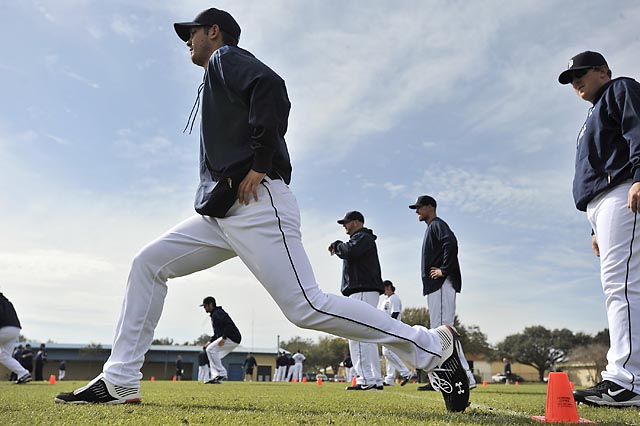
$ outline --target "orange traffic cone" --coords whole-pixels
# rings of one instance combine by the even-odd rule
[[[306,383],[307,381],[307,380],[306,376],[302,378],[302,383]]]
[[[176,376],[173,376],[172,379],[173,382],[176,382],[177,380]]]
[[[553,372],[549,374],[547,395],[545,416],[532,416],[532,419],[543,422],[552,423],[595,423],[595,422],[579,417],[567,374],[560,372]]]
[[[155,376],[151,376],[150,379],[151,382],[155,382],[156,381]]]
[[[56,379],[55,375],[50,375],[49,382],[49,384],[56,384]]]
[[[317,384],[318,386],[322,386],[323,382],[321,377],[318,377],[317,380]]]
[[[293,378],[292,381],[292,382],[297,383],[298,381],[298,379],[297,378]]]
[[[521,383],[519,381],[515,381],[515,385],[517,386]]]
[[[355,387],[357,383],[357,380],[355,376],[352,378],[351,385],[351,386]]]
[[[488,385],[488,383],[486,380],[482,382],[482,386],[485,387],[489,386]]]

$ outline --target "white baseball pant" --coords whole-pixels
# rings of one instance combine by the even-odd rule
[[[382,353],[385,358],[386,364],[386,374],[384,378],[384,382],[388,385],[392,385],[395,383],[396,371],[403,377],[410,377],[412,372],[406,367],[402,361],[394,352],[383,346],[382,349]]]
[[[293,367],[293,378],[298,379],[296,380],[300,383],[302,382],[303,370],[303,363],[295,363]]]
[[[442,286],[438,291],[426,295],[427,303],[430,319],[430,327],[435,328],[441,325],[448,325],[453,326],[455,321],[456,301],[456,292],[450,280],[447,276]],[[465,356],[461,345],[458,345],[458,350],[461,356],[462,365],[467,375],[469,382],[471,388],[475,387],[476,383]]]
[[[289,365],[285,381],[287,382],[291,382],[293,378],[295,369],[295,365]]]
[[[600,253],[601,279],[605,296],[610,338],[610,348],[607,355],[608,362],[606,370],[602,372],[602,377],[636,393],[640,393],[640,257],[637,252],[640,248],[640,224],[637,216],[627,206],[627,197],[632,182],[627,182],[598,195],[587,205],[587,217],[595,233]]]
[[[222,336],[209,344],[206,348],[207,358],[208,356],[211,374],[213,378],[220,376],[221,377],[227,377],[227,371],[222,363],[222,359],[235,349],[239,344],[229,339],[225,339],[222,345],[219,343],[223,340]]]
[[[120,317],[117,324],[111,354],[103,368],[106,379],[111,383],[125,387],[138,387],[142,378],[141,369],[145,354],[152,342],[153,334],[161,315],[169,279],[183,276],[212,267],[237,255],[266,289],[288,319],[299,327],[317,330],[349,339],[387,345],[401,357],[415,366],[429,371],[436,367],[441,357],[441,341],[436,331],[420,326],[409,326],[366,303],[333,294],[326,294],[319,289],[301,241],[299,209],[295,198],[284,181],[265,178],[258,190],[258,202],[252,198],[249,205],[234,204],[224,219],[194,215],[143,248],[133,260]]]
[[[350,354],[357,377],[356,383],[359,385],[382,385],[381,368],[377,344],[363,342],[350,339],[348,342]],[[351,294],[349,298],[355,300],[361,301],[370,305],[376,307],[380,296],[378,292],[374,291],[370,292],[362,292]]]
[[[209,365],[200,365],[198,371],[198,381],[204,383],[208,381],[212,378],[211,376],[210,369]]]
[[[9,370],[16,374],[19,379],[29,372],[16,360],[12,356],[12,352],[19,338],[20,328],[12,326],[8,326],[0,328],[0,364],[2,364]]]

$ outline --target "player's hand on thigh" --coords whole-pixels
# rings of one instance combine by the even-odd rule
[[[640,212],[640,182],[635,182],[631,187],[628,193],[628,207],[635,213]]]
[[[592,249],[596,256],[599,257],[600,257],[600,253],[599,248],[597,241],[596,234],[592,235]]]
[[[250,170],[240,184],[238,188],[238,199],[241,204],[248,205],[250,201],[250,197],[252,194],[256,202],[258,200],[258,196],[257,191],[260,184],[264,178],[266,174],[262,173],[252,170]]]

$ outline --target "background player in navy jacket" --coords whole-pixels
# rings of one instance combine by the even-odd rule
[[[423,287],[423,294],[427,301],[431,328],[446,325],[453,326],[456,312],[456,293],[460,293],[462,284],[460,267],[458,259],[458,242],[455,235],[446,222],[437,216],[437,203],[435,199],[428,195],[419,196],[415,204],[408,206],[412,209],[415,209],[419,220],[427,225],[423,241],[421,264],[421,272]],[[469,382],[470,388],[474,388],[476,383],[466,360],[462,357],[463,363]],[[421,390],[425,390],[424,386]]]
[[[585,51],[575,56],[569,61],[568,68],[559,75],[560,84],[571,84],[577,95],[591,104],[587,118],[578,135],[573,186],[574,201],[579,210],[586,211],[592,230],[592,248],[600,260],[602,285],[605,295],[610,338],[606,370],[602,373],[603,381],[588,389],[574,391],[575,400],[592,405],[617,406],[640,406],[640,253],[640,224],[637,219],[640,208],[640,83],[625,77],[611,79],[612,74],[605,59],[599,52]]]
[[[202,306],[206,312],[210,314],[213,331],[214,332],[210,340],[205,346],[205,350],[208,356],[212,379],[206,383],[211,383],[218,384],[227,379],[227,371],[221,360],[241,343],[241,334],[237,327],[229,315],[221,306],[217,306],[215,298],[208,296],[203,301]]]
[[[341,292],[344,296],[361,301],[373,306],[377,306],[380,294],[384,293],[384,288],[376,243],[377,236],[369,229],[363,226],[365,220],[361,212],[351,211],[346,213],[344,217],[336,222],[343,225],[350,238],[347,242],[336,241],[331,244],[328,249],[331,255],[335,255],[343,260],[343,267]],[[348,341],[351,358],[357,377],[356,386],[347,386],[346,390],[382,390],[383,382],[377,344],[363,342],[351,339]]]

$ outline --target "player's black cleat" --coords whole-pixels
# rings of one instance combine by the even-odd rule
[[[441,392],[443,396],[447,410],[455,412],[463,412],[469,404],[469,382],[461,361],[457,348],[458,344],[458,336],[456,331],[452,327],[445,325],[437,328],[436,331],[440,336],[442,344],[442,354],[441,363],[432,371],[428,373],[432,386]]]
[[[32,377],[30,373],[25,373],[22,377],[18,378],[15,382],[15,384],[24,384],[28,382],[32,381]]]
[[[207,384],[222,384],[223,380],[227,380],[227,377],[225,376],[217,376],[213,378],[206,382],[204,383]]]
[[[640,406],[640,394],[627,390],[615,383],[607,380],[605,380],[592,387],[581,390],[575,390],[573,394],[575,401],[594,406],[623,407],[636,407]]]
[[[344,389],[346,390],[365,391],[376,391],[381,390],[375,384],[367,385],[358,384],[354,386],[348,386]]]
[[[61,393],[56,396],[54,401],[58,403],[84,404],[88,403],[109,404],[140,403],[142,399],[139,388],[127,388],[110,383],[105,380],[103,374],[100,374],[87,385],[72,392],[68,393]]]
[[[414,378],[414,376],[415,375],[411,374],[408,376],[403,377],[400,383],[400,386],[405,386],[408,382]]]

